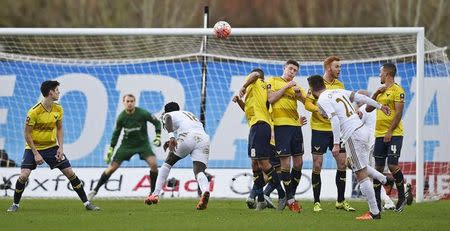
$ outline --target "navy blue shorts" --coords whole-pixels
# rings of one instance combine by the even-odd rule
[[[280,166],[281,166],[280,159],[276,152],[276,148],[275,145],[270,145],[272,150],[271,153],[272,154],[269,160],[272,166],[272,167],[276,168]]]
[[[387,157],[387,163],[390,165],[398,165],[400,155],[402,146],[403,136],[393,136],[390,142],[385,143],[384,141],[383,143],[383,137],[378,137],[376,138],[374,148],[373,155],[375,159],[375,165],[378,166],[385,166],[386,160]]]
[[[334,141],[333,136],[333,132],[331,131],[326,131],[312,130],[311,137],[311,150],[312,154],[318,155],[322,155],[327,152],[327,147],[330,151],[333,149]],[[340,148],[341,146],[340,153],[345,153],[345,148],[342,142],[341,141]]]
[[[294,126],[284,125],[282,126],[274,126],[275,139],[276,149],[277,154],[281,157],[297,155],[303,155],[304,153],[303,138],[302,131],[300,126]]]
[[[65,169],[66,168],[71,167],[70,163],[64,154],[64,160],[58,162],[55,156],[59,147],[55,146],[47,149],[42,150],[38,150],[39,153],[47,164],[49,165],[51,169],[57,168],[61,170]],[[29,169],[33,170],[36,169],[37,165],[34,158],[34,154],[32,153],[31,149],[25,149],[23,156],[23,160],[21,164],[21,168],[25,169]]]
[[[270,144],[271,134],[271,129],[269,124],[264,122],[260,122],[253,125],[250,129],[248,145],[248,156],[252,159],[269,159],[272,155],[272,149]]]

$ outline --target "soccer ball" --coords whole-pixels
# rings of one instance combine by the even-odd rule
[[[228,22],[222,21],[218,21],[214,26],[214,33],[217,38],[226,39],[231,33],[231,27]]]

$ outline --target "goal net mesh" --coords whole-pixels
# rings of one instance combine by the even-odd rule
[[[158,116],[162,113],[164,104],[171,101],[178,101],[183,108],[199,116],[202,102],[202,64],[207,61],[205,129],[211,138],[210,168],[249,168],[250,162],[247,156],[247,144],[248,128],[242,110],[230,101],[239,89],[249,71],[256,67],[262,68],[268,76],[281,76],[286,59],[293,59],[300,62],[300,71],[295,80],[302,88],[307,88],[306,76],[324,73],[322,63],[325,58],[332,55],[339,56],[342,60],[341,80],[348,90],[366,89],[372,92],[379,87],[379,69],[383,63],[394,62],[398,69],[396,80],[406,91],[406,101],[403,115],[404,137],[400,160],[407,182],[415,182],[415,126],[423,126],[425,170],[425,197],[440,197],[449,195],[450,181],[450,143],[446,135],[449,129],[450,110],[445,102],[450,96],[448,89],[450,85],[450,67],[444,48],[437,47],[425,40],[425,76],[423,98],[424,108],[416,108],[416,35],[314,35],[246,36],[232,36],[228,39],[218,39],[208,36],[206,50],[202,49],[203,36],[118,35],[112,36],[44,36],[24,35],[20,36],[0,35],[0,149],[6,149],[10,158],[20,163],[24,149],[23,127],[28,109],[40,100],[40,83],[45,80],[54,79],[59,81],[61,93],[60,102],[64,109],[65,152],[74,167],[107,167],[102,158],[109,144],[117,115],[124,109],[120,98],[125,94],[131,93],[136,96],[137,105]],[[312,161],[310,143],[311,130],[308,123],[302,128],[305,142],[304,169],[312,168]],[[124,167],[146,167],[146,163],[135,156],[129,162],[123,163]],[[335,168],[335,161],[329,152],[324,155],[324,168]],[[166,155],[161,148],[153,147],[161,165]],[[190,157],[176,164],[180,167],[192,167]],[[300,103],[299,112],[309,118],[310,114]],[[424,118],[416,119],[416,110],[424,110]],[[154,138],[154,127],[149,125],[150,140]],[[163,132],[163,142],[167,138]]]

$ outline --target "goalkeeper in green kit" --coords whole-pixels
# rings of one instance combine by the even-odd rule
[[[157,118],[147,111],[141,108],[135,106],[136,99],[132,94],[123,95],[123,103],[126,109],[120,113],[117,119],[115,129],[112,136],[110,147],[106,156],[105,157],[105,162],[111,165],[103,172],[95,188],[88,195],[89,200],[92,200],[97,194],[100,187],[107,182],[110,177],[120,166],[123,161],[128,161],[134,154],[139,154],[141,159],[146,161],[150,168],[150,174],[151,192],[154,192],[156,180],[158,175],[157,160],[154,152],[151,147],[147,130],[147,121],[153,124],[155,128],[156,137],[153,141],[153,145],[160,148],[161,144],[160,138],[161,136],[161,123]],[[112,155],[122,129],[124,133],[122,141],[114,156]]]

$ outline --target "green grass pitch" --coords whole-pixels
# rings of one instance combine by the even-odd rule
[[[35,199],[23,198],[19,212],[12,214],[5,212],[11,203],[11,198],[0,199],[0,230],[43,230],[47,231],[58,230],[75,230],[79,231],[90,230],[120,230],[124,231],[129,230],[135,231],[142,230],[212,230],[275,230],[330,230],[334,231],[341,230],[411,230],[449,230],[450,220],[450,201],[438,201],[409,205],[401,214],[390,211],[383,212],[381,220],[363,221],[358,221],[354,218],[367,210],[367,204],[362,201],[351,201],[357,212],[348,212],[334,209],[334,202],[328,201],[322,202],[323,211],[319,213],[312,212],[313,205],[311,201],[302,201],[303,213],[295,214],[286,209],[281,212],[271,209],[258,212],[247,209],[244,200],[211,199],[207,210],[201,211],[194,210],[197,200],[179,199],[162,199],[159,204],[148,206],[144,204],[142,200],[104,200],[100,199],[93,201],[103,210],[98,212],[86,211],[79,200],[71,199]]]

